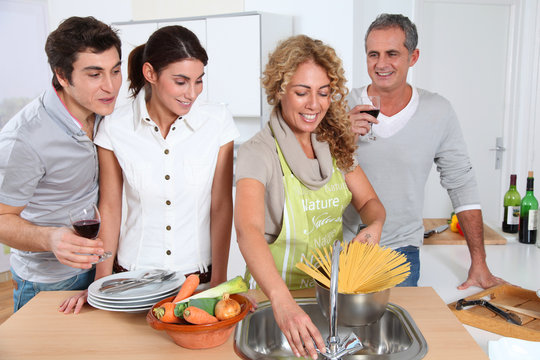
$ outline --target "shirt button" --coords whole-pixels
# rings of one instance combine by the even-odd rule
[[[169,149],[165,149],[164,152],[165,154],[169,154]]]
[[[167,200],[166,203],[166,205],[171,205],[171,201],[169,200]]]
[[[166,228],[166,230],[170,231],[171,230],[171,226],[169,225],[167,225]]]
[[[151,120],[149,118],[145,118],[145,121],[149,122]]]
[[[165,179],[168,180],[170,179],[170,176],[169,175],[165,175]]]
[[[171,255],[171,251],[169,250],[167,250],[166,253],[167,255]]]
[[[159,129],[156,125],[154,128],[155,132],[158,132],[159,130]]]
[[[175,129],[175,127],[172,127],[173,132]]]

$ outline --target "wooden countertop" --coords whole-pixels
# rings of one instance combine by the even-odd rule
[[[424,238],[423,243],[425,245],[465,245],[466,241],[464,237],[458,233],[452,232],[449,228],[443,232],[438,234],[434,234],[427,238]],[[506,239],[486,224],[484,224],[484,245],[503,245],[507,243]],[[439,218],[427,218],[423,220],[425,231],[430,230],[447,223],[447,219]]]
[[[146,324],[144,313],[132,314],[99,310],[86,305],[80,315],[65,315],[57,311],[58,305],[68,296],[77,292],[67,292],[42,292],[0,326],[0,359],[6,360],[41,359],[85,359],[94,360],[103,359],[112,360],[116,359],[145,360],[170,358],[225,359],[238,359],[233,349],[233,334],[222,346],[205,350],[190,350],[179,347],[162,331],[156,331]],[[416,323],[428,343],[428,352],[424,359],[450,360],[481,359],[489,359],[486,355],[431,287],[418,288],[395,288],[391,291],[390,302],[400,305],[408,311]],[[297,297],[314,297],[314,289],[294,292]],[[260,300],[265,299],[263,294],[256,291],[252,293]]]

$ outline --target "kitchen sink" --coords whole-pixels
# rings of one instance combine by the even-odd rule
[[[426,341],[411,317],[405,309],[389,302],[381,319],[375,323],[360,327],[338,327],[338,335],[342,339],[352,332],[356,334],[363,344],[364,348],[357,353],[343,357],[343,359],[367,359],[404,360],[421,359],[426,355],[428,348]],[[235,331],[235,341],[234,345],[237,355],[245,359],[296,359],[285,337],[275,322],[272,309],[269,302],[262,302],[254,313],[250,313],[238,325]],[[329,322],[320,310],[315,298],[301,298],[296,301],[310,317],[321,333],[324,340],[328,337],[329,331],[328,326]]]

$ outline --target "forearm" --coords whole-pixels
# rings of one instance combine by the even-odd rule
[[[471,257],[471,262],[474,264],[481,263],[485,263],[486,255],[484,245],[483,223],[481,210],[466,210],[456,214],[460,225],[464,233]]]
[[[113,273],[113,264],[117,254],[121,223],[121,205],[104,205],[100,204],[100,211],[102,219],[99,237],[103,242],[104,251],[111,251],[112,256],[96,265],[96,273],[95,278],[96,280],[109,275]]]
[[[32,251],[36,252],[51,251],[50,240],[51,232],[58,228],[50,227],[44,227],[35,225],[15,214],[2,214],[0,217],[0,242],[10,247],[24,251]]]
[[[226,200],[217,202],[218,204],[212,204],[211,211],[210,231],[212,258],[212,283],[218,284],[227,280],[227,272],[229,255],[233,212],[232,195]]]
[[[251,274],[261,289],[272,303],[289,299],[292,299],[292,295],[278,272],[272,255],[264,237],[260,232],[253,230],[239,230],[237,226],[237,234],[239,247],[248,268]]]
[[[358,211],[363,223],[367,225],[373,225],[378,226],[382,229],[385,221],[386,215],[385,209],[379,199],[374,198],[366,202],[363,207],[358,210]]]

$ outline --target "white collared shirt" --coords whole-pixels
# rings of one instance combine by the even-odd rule
[[[226,106],[195,101],[189,113],[173,122],[166,138],[162,137],[160,130],[148,114],[145,101],[145,93],[142,89],[133,102],[120,108],[102,121],[95,139],[97,145],[113,151],[123,171],[125,211],[118,247],[118,261],[121,266],[129,270],[145,268],[165,268],[186,273],[197,271],[206,271],[211,259],[210,220],[211,188],[220,147],[234,140],[240,135]]]

